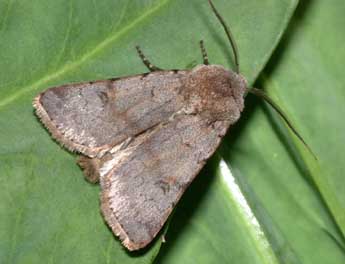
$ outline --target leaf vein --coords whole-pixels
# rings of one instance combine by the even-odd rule
[[[21,89],[18,89],[18,91],[4,98],[0,102],[0,109],[10,104],[22,96],[37,89],[41,86],[53,80],[58,78],[67,72],[79,67],[80,65],[100,52],[109,45],[122,37],[126,33],[134,28],[135,26],[149,17],[164,6],[170,1],[168,0],[162,1],[151,9],[147,11],[117,32],[102,41],[96,46],[91,50],[87,52],[76,61],[65,65],[58,70],[54,72],[43,77],[32,84]]]

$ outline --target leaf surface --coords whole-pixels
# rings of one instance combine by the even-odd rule
[[[134,46],[140,44],[144,52],[154,63],[163,68],[182,68],[202,62],[197,41],[204,39],[211,62],[232,67],[231,53],[223,32],[206,1],[171,1],[103,1],[81,0],[71,1],[59,0],[9,1],[0,2],[0,136],[0,182],[2,189],[0,196],[0,261],[6,263],[152,263],[160,247],[160,237],[150,248],[134,253],[127,253],[105,224],[99,212],[99,187],[86,183],[73,155],[63,150],[53,141],[34,116],[31,101],[36,94],[48,87],[67,83],[130,75],[146,71],[135,52]],[[343,259],[342,252],[335,242],[342,243],[338,221],[333,218],[335,210],[327,211],[328,197],[306,181],[272,127],[266,120],[269,112],[262,112],[261,107],[250,107],[240,124],[231,131],[219,153],[231,165],[241,190],[231,187],[229,170],[219,155],[215,156],[186,194],[171,221],[165,244],[157,262],[162,263],[214,263],[237,262],[240,258],[245,263],[279,263],[286,259],[288,263],[303,263],[304,258],[317,259],[317,254],[312,258],[311,245],[305,241],[310,237],[322,236],[322,249],[332,251],[334,261]],[[218,1],[214,2],[231,27],[240,51],[241,71],[251,84],[262,69],[280,38],[296,6],[296,1]],[[285,101],[285,94],[279,94],[284,100],[284,106],[297,124],[312,146],[317,145],[305,131],[303,123],[298,118],[298,100]],[[303,228],[296,230],[291,227],[293,220],[286,218],[290,210],[299,215]],[[334,169],[329,163],[331,159],[325,154],[323,169],[337,175],[342,168]],[[283,167],[290,177],[280,179],[278,171]],[[242,205],[235,193],[247,201]],[[338,191],[332,199],[342,199]],[[266,79],[271,81],[272,74],[266,72]],[[294,192],[297,185],[302,199]],[[275,154],[282,159],[267,159]],[[304,239],[300,230],[308,234]],[[315,152],[324,152],[324,146]],[[329,188],[338,186],[334,181]],[[255,224],[250,221],[251,217],[256,219]],[[316,7],[310,16],[318,12]],[[254,141],[257,136],[263,142]],[[283,197],[278,199],[274,192]],[[262,145],[269,146],[263,151]],[[293,96],[287,91],[286,96]]]

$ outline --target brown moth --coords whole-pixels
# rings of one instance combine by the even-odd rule
[[[224,28],[234,52],[237,71],[233,72],[219,65],[209,65],[207,55],[202,41],[200,42],[204,63],[191,70],[161,70],[150,63],[137,46],[139,55],[151,72],[147,74],[53,87],[39,94],[33,102],[37,115],[55,139],[68,149],[80,153],[78,163],[82,168],[87,179],[92,182],[101,182],[101,210],[106,222],[129,250],[136,250],[144,247],[151,242],[160,230],[185,190],[205,164],[208,158],[214,153],[230,126],[238,120],[244,107],[244,97],[248,91],[246,79],[239,74],[237,49],[228,28],[210,0],[209,1],[212,9]]]

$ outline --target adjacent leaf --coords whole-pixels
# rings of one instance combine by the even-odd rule
[[[315,188],[320,192],[321,198],[330,211],[330,214],[337,226],[344,246],[345,230],[345,185],[343,179],[343,171],[344,167],[340,161],[344,158],[345,141],[344,126],[340,120],[345,110],[343,99],[343,86],[344,80],[341,62],[345,57],[345,53],[339,44],[345,39],[344,34],[338,34],[342,29],[341,24],[345,22],[341,9],[344,5],[343,1],[336,1],[331,6],[320,1],[310,4],[304,4],[297,15],[286,39],[290,48],[277,54],[281,58],[275,58],[272,62],[275,66],[271,65],[263,75],[262,82],[270,93],[275,96],[290,115],[294,117],[294,121],[303,133],[319,159],[316,160],[299,145],[299,151],[302,155],[304,161],[303,168],[307,170],[306,177],[315,184]]]

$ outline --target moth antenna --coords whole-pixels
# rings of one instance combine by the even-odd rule
[[[141,49],[139,45],[137,45],[136,48],[138,54],[140,58],[144,64],[151,72],[156,71],[161,71],[162,69],[152,64],[144,54]]]
[[[203,60],[203,64],[205,65],[209,65],[209,62],[207,52],[204,45],[204,41],[202,40],[200,40],[199,45],[200,43],[200,47],[202,54]]]
[[[303,144],[308,150],[311,153],[315,160],[317,160],[317,158],[309,146],[298,132],[294,126],[293,127],[292,123],[287,116],[283,111],[267,94],[260,90],[256,88],[251,88],[246,90],[248,91],[246,92],[251,93],[261,98],[269,104],[281,117],[292,131]]]
[[[228,27],[226,23],[215,7],[212,1],[210,0],[208,0],[212,10],[221,24],[226,34],[232,48],[234,56],[236,71],[236,73],[240,74],[238,73],[240,72],[239,65],[239,60],[238,49],[235,41],[229,27]]]

